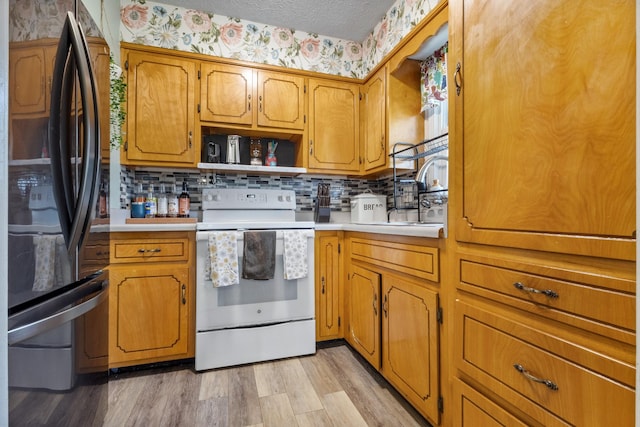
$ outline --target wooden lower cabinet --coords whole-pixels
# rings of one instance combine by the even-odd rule
[[[341,281],[342,275],[342,258],[341,249],[342,241],[341,232],[333,231],[318,231],[315,237],[315,288],[316,340],[321,341],[342,338],[342,285]]]
[[[527,425],[490,400],[473,388],[456,377],[453,381],[453,399],[454,425],[462,427],[499,427],[501,426],[526,427]]]
[[[111,255],[109,303],[109,366],[116,367],[194,357],[194,282],[193,265],[190,254],[195,255],[192,233],[176,233],[172,238],[144,237],[146,233],[119,233],[111,240]]]
[[[440,424],[441,415],[440,364],[440,330],[441,314],[437,284],[419,276],[439,277],[437,266],[439,262],[439,249],[422,244],[420,239],[410,238],[393,241],[370,239],[359,235],[345,238],[346,256],[348,263],[345,290],[346,318],[345,340],[375,368],[433,425]]]
[[[384,274],[382,282],[382,375],[390,381],[405,398],[437,424],[439,420],[439,356],[438,333],[438,294],[416,282],[391,274]]]
[[[379,317],[380,305],[380,274],[370,270],[352,264],[350,273],[349,288],[349,323],[347,340],[371,365],[380,370],[380,321]]]

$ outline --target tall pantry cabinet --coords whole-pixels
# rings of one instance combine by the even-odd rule
[[[453,401],[456,425],[478,425],[479,420],[528,425],[632,425],[634,418],[635,378],[635,247],[636,243],[635,168],[635,1],[619,0],[613,2],[541,0],[516,8],[506,2],[450,1],[450,35],[449,70],[452,112],[451,159],[454,169],[451,208],[456,257],[452,272],[457,285],[452,341],[454,358]]]

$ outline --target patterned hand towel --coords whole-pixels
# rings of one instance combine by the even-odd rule
[[[275,265],[276,239],[276,231],[246,231],[244,234],[244,242],[243,263],[242,276],[245,279],[262,280],[272,279],[274,277]]]
[[[212,232],[209,236],[209,242],[210,276],[214,287],[218,287],[227,286],[239,283],[237,244],[237,236],[235,231],[222,231],[218,232]]]
[[[284,268],[284,278],[287,280],[291,280],[303,278],[308,275],[307,244],[307,232],[299,230],[291,230],[289,231],[284,231],[284,250],[283,254]]]
[[[35,273],[32,291],[48,291],[54,288],[55,278],[55,262],[56,240],[56,235],[39,235],[34,237],[33,241],[35,252]]]

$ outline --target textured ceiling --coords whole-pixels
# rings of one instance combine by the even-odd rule
[[[395,0],[235,0],[161,0],[163,3],[231,17],[240,18],[258,23],[265,24],[328,36],[351,41],[363,42],[395,2]]]

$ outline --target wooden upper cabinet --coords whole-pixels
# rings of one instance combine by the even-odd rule
[[[253,70],[249,68],[213,63],[201,63],[201,106],[200,117],[202,121],[220,122],[247,125],[252,124],[253,120],[252,110],[254,101],[253,97],[254,81]]]
[[[596,0],[581,1],[579,7],[569,7],[568,2],[542,0],[531,3],[525,8],[515,9],[502,2],[457,1],[450,4],[452,24],[449,64],[452,102],[455,107],[455,126],[453,138],[457,165],[455,190],[456,239],[463,241],[627,260],[635,260],[636,207],[635,202],[635,88],[636,80],[635,49],[635,1],[625,0],[604,3]],[[460,95],[455,95],[455,84],[462,84]]]
[[[303,77],[283,73],[273,72],[232,65],[207,62],[201,64],[201,106],[200,117],[201,121],[236,125],[268,127],[302,130],[305,125],[305,86]]]
[[[99,102],[99,116],[101,143],[101,151],[102,157],[106,160],[110,158],[110,53],[108,45],[103,41],[98,42],[90,39],[88,44],[90,49],[91,55],[92,65],[99,90],[98,96]]]
[[[359,141],[359,85],[353,83],[316,79],[309,79],[309,145],[308,168],[311,172],[344,174],[349,173],[358,173],[360,166]]]
[[[24,48],[11,48],[9,58],[10,77],[9,86],[11,111],[13,115],[18,114],[44,115],[48,114],[49,109],[51,82],[57,45],[42,45],[30,43],[24,43]]]
[[[363,85],[363,89],[361,105],[361,111],[363,127],[361,136],[362,140],[362,150],[363,158],[362,171],[365,173],[373,169],[386,166],[387,162],[386,121],[386,67],[383,67],[371,78]]]
[[[195,125],[195,114],[196,62],[182,58],[136,51],[129,51],[126,56],[127,64],[127,126],[126,145],[122,153],[122,164],[177,166],[195,166],[199,157],[199,131]]]
[[[305,125],[305,82],[303,77],[274,72],[259,70],[257,74],[257,125],[262,126],[303,130]]]

